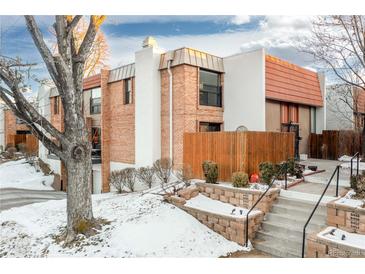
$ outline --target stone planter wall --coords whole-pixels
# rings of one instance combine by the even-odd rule
[[[241,245],[245,244],[245,217],[238,218],[214,213],[202,210],[189,207],[185,205],[186,200],[183,198],[174,196],[168,198],[171,203],[184,210],[202,223],[207,226],[214,231],[221,235],[227,239],[235,242]],[[258,212],[254,214],[250,214],[249,219],[248,236],[250,240],[253,240],[256,232],[259,228],[264,216],[264,212]]]
[[[240,188],[234,188],[217,184],[213,184],[201,183],[200,182],[195,184],[199,189],[200,193],[212,199],[232,204],[232,205],[246,208],[250,209],[263,193],[265,191]],[[279,195],[280,189],[278,188],[271,188],[263,199],[259,203],[255,208],[256,208],[266,213],[270,211],[273,203]]]
[[[337,227],[346,231],[354,233],[365,234],[365,208],[356,207],[352,207],[347,205],[339,204],[335,203],[335,200],[327,204],[327,225]]]
[[[337,243],[327,240],[320,238],[318,238],[316,234],[313,234],[308,237],[306,247],[307,245],[306,257],[313,258],[365,258],[365,250]]]

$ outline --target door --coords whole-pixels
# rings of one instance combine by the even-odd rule
[[[295,143],[294,152],[294,156],[296,160],[299,160],[299,148],[300,140],[302,139],[299,135],[299,124],[290,122],[291,123],[282,123],[282,126],[281,131],[284,132],[294,132],[295,136]]]

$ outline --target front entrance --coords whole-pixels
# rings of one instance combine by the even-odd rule
[[[294,156],[296,160],[299,160],[299,148],[300,140],[302,139],[299,135],[299,125],[298,123],[294,123],[290,122],[288,123],[282,123],[281,128],[281,132],[294,132],[295,134],[295,139]]]

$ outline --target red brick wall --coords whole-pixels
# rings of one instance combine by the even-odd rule
[[[60,96],[58,96],[50,98],[50,105],[51,117],[51,121],[52,125],[60,131],[63,132],[64,130],[64,120],[63,122],[64,117],[64,113]],[[59,112],[55,113],[55,101],[58,100],[58,111]]]
[[[14,135],[16,135],[16,131],[19,130],[23,130],[27,131],[30,130],[29,127],[24,124],[17,124],[16,121],[16,117],[11,110],[5,110],[4,117],[5,122],[4,126],[5,144],[5,145],[12,144],[10,145],[15,145]]]
[[[183,163],[183,136],[184,132],[197,132],[199,129],[199,122],[214,122],[223,123],[223,108],[204,106],[199,106],[199,69],[200,68],[188,65],[180,65],[172,68],[173,80],[173,159],[176,167],[181,167]],[[161,157],[169,157],[169,76],[166,69],[161,71]]]
[[[132,94],[133,100],[131,104],[124,104],[124,80],[112,83],[108,85],[107,98],[109,105],[102,111],[109,111],[110,119],[109,123],[110,131],[110,161],[120,162],[134,164],[135,162],[135,109],[134,82],[134,78],[132,81]]]

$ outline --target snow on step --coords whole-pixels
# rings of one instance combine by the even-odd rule
[[[240,207],[236,207],[230,204],[226,203],[206,197],[205,195],[200,194],[195,197],[187,201],[185,205],[187,207],[213,213],[230,217],[241,218],[245,218],[248,211],[248,209]],[[260,211],[258,210],[253,210],[250,214],[250,216],[253,215],[260,213]]]

